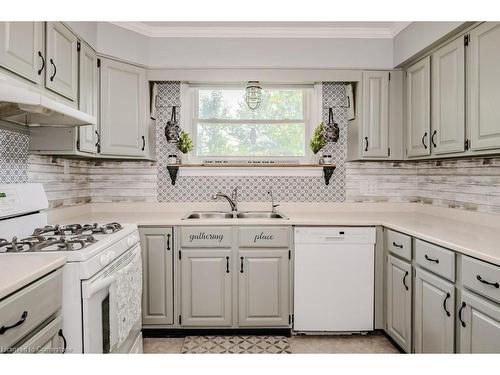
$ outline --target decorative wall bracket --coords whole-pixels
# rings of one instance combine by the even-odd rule
[[[325,182],[325,185],[329,185],[330,180],[336,168],[336,166],[323,166],[323,174]]]
[[[179,167],[179,166],[170,165],[166,167],[168,168],[167,169],[171,180],[171,184],[174,185],[175,185],[178,173]]]

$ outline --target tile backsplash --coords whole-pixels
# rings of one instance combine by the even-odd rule
[[[272,177],[264,176],[179,176],[175,185],[171,185],[170,179],[167,169],[167,155],[177,152],[175,146],[166,142],[164,132],[165,126],[170,119],[173,105],[180,106],[180,82],[161,82],[158,88],[159,95],[156,127],[158,172],[158,201],[165,202],[210,201],[211,197],[219,191],[228,191],[238,186],[240,190],[239,199],[243,201],[264,201],[268,200],[267,190],[272,189],[276,200],[305,202],[314,201],[330,201],[341,202],[345,200],[345,170],[347,111],[344,107],[346,100],[344,84],[327,82],[323,83],[323,121],[328,122],[328,107],[334,107],[334,119],[339,123],[340,131],[339,141],[334,144],[328,145],[324,153],[331,154],[337,166],[329,185],[325,185],[323,177],[276,176]],[[180,119],[179,110],[176,117]]]
[[[156,127],[157,149],[157,162],[139,161],[117,161],[72,159],[28,154],[29,137],[21,133],[0,129],[0,183],[42,182],[46,190],[51,207],[79,204],[89,202],[129,202],[134,201],[161,202],[208,201],[213,194],[219,190],[226,191],[236,186],[240,186],[240,199],[244,201],[268,201],[267,191],[271,188],[277,201],[321,201],[337,202],[346,201],[375,202],[379,201],[398,202],[421,202],[435,205],[500,214],[500,157],[486,157],[409,162],[345,162],[347,121],[345,109],[338,107],[344,103],[345,96],[342,83],[323,83],[323,119],[327,121],[329,105],[334,107],[334,115],[340,126],[340,138],[338,143],[329,146],[325,152],[333,155],[337,168],[329,186],[325,186],[322,177],[275,176],[180,176],[175,186],[171,185],[166,166],[166,156],[175,152],[175,146],[167,143],[164,137],[164,126],[170,117],[172,105],[180,105],[180,82],[163,82],[158,86],[161,97]]]
[[[25,134],[0,129],[0,183],[22,183],[27,182],[28,178],[27,169],[28,171],[28,154],[29,136]]]

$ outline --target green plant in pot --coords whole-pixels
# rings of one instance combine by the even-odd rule
[[[182,153],[185,154],[192,150],[193,150],[194,147],[193,142],[189,134],[183,131],[179,134],[179,139],[177,145],[178,150]]]
[[[310,147],[314,154],[317,154],[327,143],[324,133],[325,133],[325,126],[323,122],[321,122],[316,128],[314,131],[310,141]]]

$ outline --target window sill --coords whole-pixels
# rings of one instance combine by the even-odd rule
[[[212,165],[196,164],[184,164],[179,166],[179,175],[182,176],[308,176],[317,177],[323,175],[323,167],[335,167],[334,164],[325,165],[311,164],[291,164],[269,165],[257,165],[235,164]]]

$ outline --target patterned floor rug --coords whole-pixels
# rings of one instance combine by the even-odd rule
[[[259,353],[278,354],[291,354],[289,339],[284,336],[186,336],[182,348],[182,354],[255,354]]]

